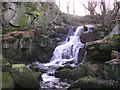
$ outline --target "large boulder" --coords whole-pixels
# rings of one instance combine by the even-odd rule
[[[120,87],[119,82],[112,80],[107,80],[95,78],[90,76],[86,76],[86,77],[81,78],[72,83],[68,89],[69,90],[76,88],[79,88],[84,89],[82,88],[86,89],[84,88],[88,89],[86,88],[92,88],[90,89],[95,88],[93,89],[98,88],[119,88]]]
[[[104,62],[111,59],[111,54],[112,50],[118,50],[119,52],[120,42],[120,34],[115,34],[115,35],[108,37],[104,39],[90,42],[86,43],[85,48],[86,46],[87,54],[87,55],[91,57],[93,61],[100,62]]]
[[[36,78],[32,71],[27,67],[23,64],[13,64],[12,67],[12,71],[13,77],[17,85],[18,85],[22,88],[39,88],[39,86],[40,88],[39,83]]]
[[[4,89],[11,88],[11,89],[15,87],[15,83],[13,78],[12,77],[9,72],[3,72],[2,75],[2,89]]]
[[[10,20],[14,17],[16,12],[15,11],[16,6],[15,3],[6,3],[5,6],[5,10],[3,12],[4,16],[3,14],[2,19],[3,26],[10,26],[9,25]],[[7,25],[5,25],[5,24],[6,24]]]
[[[68,90],[75,88],[96,88],[97,87],[97,83],[98,79],[96,78],[94,78],[90,76],[86,76],[86,77],[81,78],[71,84]]]
[[[96,70],[94,69],[93,71],[92,68],[90,67],[90,64],[84,64],[84,65],[80,66],[80,68],[70,69],[69,68],[64,68],[57,71],[56,71],[55,75],[56,75],[56,77],[59,77],[61,80],[64,80],[64,79],[69,79],[69,80],[76,80],[85,76],[89,75],[96,76],[94,74],[95,71],[94,70]],[[92,65],[91,65],[92,66]],[[95,67],[94,67],[95,68]],[[96,71],[97,71],[97,70]]]
[[[23,9],[19,8],[16,8],[16,13],[14,17],[10,20],[10,24],[12,24],[14,26],[22,26],[27,24],[29,17],[30,16],[25,15],[24,11],[25,11],[23,7]]]

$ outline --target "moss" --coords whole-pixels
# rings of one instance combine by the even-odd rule
[[[23,64],[15,64],[11,66],[13,67],[11,68],[21,68],[26,66]]]
[[[110,36],[106,38],[103,39],[105,40],[112,40],[112,41],[120,39],[120,33],[118,34],[117,34]]]
[[[86,45],[87,55],[91,57],[93,61],[95,61],[103,63],[106,61],[110,60],[111,58],[111,52],[112,50],[116,50],[119,51],[120,43],[120,34],[116,34],[116,35],[111,36],[105,39],[95,41],[86,43]]]
[[[24,14],[22,14],[17,21],[19,25],[19,26],[23,26],[26,25],[29,17]]]
[[[16,64],[12,65],[12,71],[13,77],[18,85],[23,88],[39,88],[39,84],[36,78],[33,73],[29,68],[22,64]]]
[[[86,77],[81,78],[76,81],[72,83],[68,90],[70,90],[74,88],[96,88],[97,87],[97,83],[98,79],[96,78],[94,78],[90,76],[86,76]]]
[[[86,76],[86,72],[84,67],[79,67],[81,68],[74,69],[70,71],[71,78],[72,80],[76,80],[82,77]]]
[[[10,72],[12,67],[12,66],[4,57],[2,60],[2,72]]]
[[[117,65],[117,67],[115,69],[116,80],[119,80],[120,76],[120,65]]]
[[[70,69],[62,69],[64,70],[56,71],[55,76],[60,78],[61,80],[66,79],[70,79],[71,77],[70,73]]]
[[[11,73],[5,72],[3,72],[2,75],[2,87],[3,89],[8,88],[14,88],[15,84],[13,79],[10,74]]]

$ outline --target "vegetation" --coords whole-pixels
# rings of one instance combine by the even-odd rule
[[[106,2],[100,2],[99,4],[93,0],[90,0],[90,2],[85,2],[89,5],[81,4],[89,11],[89,15],[83,16],[76,16],[74,8],[73,6],[74,13],[73,15],[69,14],[69,10],[70,2],[66,3],[67,5],[67,14],[60,11],[60,6],[58,6],[53,2],[2,2],[2,14],[0,14],[0,17],[2,17],[2,34],[0,38],[2,38],[2,56],[0,58],[2,58],[2,88],[10,88],[14,89],[19,88],[23,89],[24,88],[40,88],[40,84],[42,83],[42,74],[47,71],[46,67],[40,63],[46,63],[50,60],[53,55],[53,51],[56,46],[60,44],[67,36],[68,31],[69,33],[70,25],[74,29],[76,29],[76,26],[83,25],[91,24],[97,26],[93,30],[87,33],[88,29],[86,28],[83,36],[86,40],[85,41],[83,37],[83,42],[85,42],[85,47],[80,49],[81,51],[79,54],[83,53],[83,59],[78,54],[79,61],[75,68],[69,65],[69,64],[63,67],[59,67],[55,72],[55,77],[60,78],[60,81],[66,82],[66,83],[70,84],[68,90],[75,90],[83,88],[120,88],[119,82],[120,74],[120,52],[119,48],[120,44],[120,33],[118,32],[111,35],[105,36],[111,32],[114,26],[120,24],[114,22],[119,19],[119,13],[118,11],[120,7],[120,2],[115,1],[113,9],[111,10],[106,8]],[[97,13],[96,10],[97,5],[101,5],[101,14]],[[99,38],[92,38],[90,41],[91,36],[96,34]],[[53,85],[51,83],[47,82],[48,87]],[[62,84],[66,84],[62,82],[61,86],[66,88],[66,86]],[[38,60],[39,64],[32,64]],[[82,59],[84,63],[81,63]],[[29,68],[26,66],[28,64]],[[119,28],[116,30],[115,31],[119,30]],[[55,83],[53,86],[57,84]],[[74,1],[73,4],[74,7]]]

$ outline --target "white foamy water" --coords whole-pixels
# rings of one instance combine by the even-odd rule
[[[50,62],[43,65],[48,66],[54,66],[55,64],[56,68],[58,66],[59,67],[60,66],[64,66],[68,61],[68,63],[72,61],[74,65],[75,64],[78,62],[78,57],[79,49],[82,48],[83,48],[84,44],[82,44],[80,40],[80,36],[84,30],[83,26],[78,26],[76,30],[72,36],[68,36],[62,45],[57,46],[54,51],[53,53],[53,57],[52,57]]]
[[[56,68],[60,67],[58,66],[63,66],[67,64],[70,64],[71,66],[75,66],[75,65],[78,61],[78,57],[79,49],[84,47],[84,45],[85,44],[81,43],[80,39],[80,35],[83,33],[84,29],[84,27],[82,26],[78,26],[80,27],[77,27],[76,31],[72,34],[73,31],[70,30],[68,34],[68,36],[64,42],[60,45],[56,47],[53,53],[53,57],[51,59],[49,63],[42,64],[48,68],[46,74],[45,72],[42,76],[43,81],[48,82],[48,81],[55,82],[59,82],[59,78],[55,78],[54,75]]]

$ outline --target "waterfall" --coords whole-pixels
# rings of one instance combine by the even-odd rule
[[[75,66],[75,65],[78,61],[78,57],[79,49],[84,47],[84,45],[85,44],[81,43],[80,36],[84,30],[84,27],[83,26],[79,26],[79,28],[78,26],[75,32],[74,32],[71,30],[69,30],[68,36],[64,42],[60,45],[58,45],[55,49],[53,53],[53,57],[51,59],[49,63],[45,63],[44,66],[46,66],[48,71],[42,75],[43,82],[44,81],[51,81],[58,82],[59,78],[55,78],[54,75],[54,73],[57,67],[58,68],[60,66],[65,66],[63,65],[70,64],[71,66]]]

